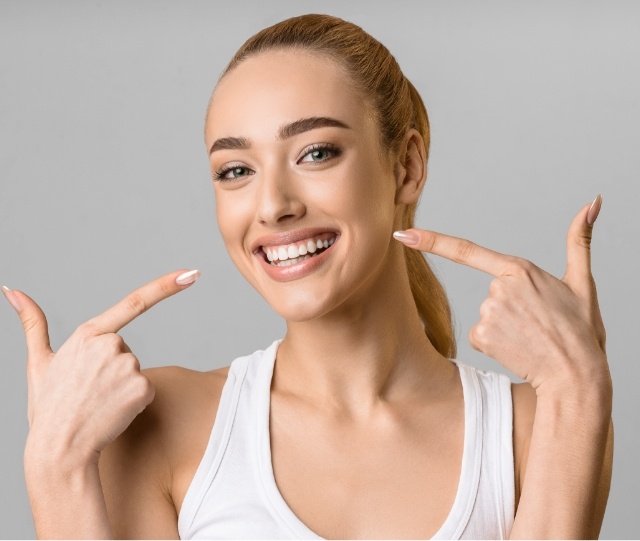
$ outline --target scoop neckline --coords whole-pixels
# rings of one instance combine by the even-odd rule
[[[449,359],[458,367],[463,388],[464,408],[464,439],[459,482],[453,504],[444,522],[431,539],[459,539],[467,524],[475,501],[479,483],[482,442],[482,418],[481,397],[477,376],[472,368],[454,359]],[[257,451],[258,475],[263,496],[282,526],[288,530],[292,536],[305,539],[325,539],[313,531],[296,515],[285,501],[276,484],[272,463],[269,426],[270,410],[270,392],[277,349],[283,339],[278,339],[266,350],[260,366],[256,398],[259,406],[255,408],[257,433]]]

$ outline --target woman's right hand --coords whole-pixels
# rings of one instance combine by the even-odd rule
[[[125,430],[133,420],[154,398],[154,390],[149,380],[141,373],[138,360],[117,332],[158,302],[184,289],[194,282],[199,275],[198,271],[180,271],[168,274],[137,289],[105,312],[81,324],[56,353],[51,350],[46,319],[42,310],[31,298],[21,292],[2,289],[6,297],[19,314],[25,332],[27,347],[28,417],[30,428],[25,457],[37,463],[42,459],[49,463],[58,459],[97,463],[102,450]]]

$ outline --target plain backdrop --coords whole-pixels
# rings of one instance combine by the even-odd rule
[[[29,293],[47,313],[53,349],[57,349],[81,322],[101,312],[135,288],[163,274],[181,268],[200,268],[203,276],[194,287],[159,304],[120,332],[145,367],[176,364],[203,371],[227,365],[236,357],[264,348],[285,332],[284,324],[233,267],[217,230],[213,191],[202,137],[204,109],[218,76],[236,49],[254,32],[287,17],[308,12],[328,12],[359,24],[388,47],[424,97],[432,123],[432,158],[416,225],[469,239],[498,251],[523,256],[560,278],[565,271],[565,233],[576,212],[601,192],[605,201],[593,235],[593,268],[608,336],[608,353],[614,385],[615,460],[611,492],[602,538],[640,537],[640,469],[636,466],[640,450],[637,346],[640,261],[639,191],[640,150],[640,1],[463,2],[456,1],[236,2],[156,1],[0,2],[0,283]],[[27,432],[24,336],[18,318],[8,303],[0,298],[0,435],[0,537],[29,539],[35,535],[22,472],[22,453]],[[466,337],[488,292],[489,275],[433,257],[432,261],[447,290],[455,312],[460,359],[484,369],[503,371],[497,362],[471,349]]]

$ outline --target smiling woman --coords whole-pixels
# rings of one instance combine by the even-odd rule
[[[387,49],[356,25],[325,15],[307,15],[286,20],[251,37],[231,60],[212,95],[206,117],[205,136],[216,200],[217,223],[230,256],[238,270],[288,324],[285,337],[220,369],[202,373],[175,367],[140,370],[136,357],[116,333],[123,326],[161,300],[193,284],[198,271],[171,273],[137,290],[107,312],[83,324],[56,354],[50,350],[45,316],[32,299],[17,291],[4,291],[24,322],[30,357],[30,431],[25,458],[26,476],[39,537],[197,538],[543,538],[598,537],[612,474],[611,384],[605,351],[604,331],[590,270],[589,241],[603,199],[581,208],[568,231],[568,271],[560,281],[523,259],[494,252],[465,240],[413,228],[416,205],[425,186],[430,134],[425,104]],[[473,368],[457,359],[448,300],[421,251],[433,253],[494,275],[490,295],[481,308],[481,320],[471,331],[470,342],[527,382],[513,385],[506,376]]]

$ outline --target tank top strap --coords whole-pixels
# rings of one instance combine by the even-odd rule
[[[515,493],[513,447],[513,420],[511,382],[509,377],[498,372],[481,370],[459,361],[455,361],[459,368],[462,381],[473,382],[471,386],[474,390],[480,414],[476,418],[476,436],[482,441],[479,454],[476,455],[473,476],[477,481],[477,487],[468,517],[452,537],[456,539],[507,539],[512,528],[515,514]],[[465,409],[467,405],[465,396]]]
[[[243,382],[250,364],[250,355],[234,359],[230,365],[227,377],[220,398],[213,426],[206,449],[192,481],[183,500],[178,522],[178,529],[181,534],[181,538],[186,538],[182,534],[188,532],[219,468],[229,440],[240,397]]]

